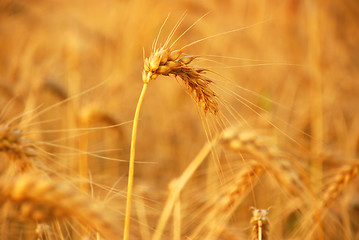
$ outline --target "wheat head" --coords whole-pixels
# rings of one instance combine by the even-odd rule
[[[119,229],[114,223],[111,218],[112,214],[101,207],[100,204],[77,191],[73,188],[63,182],[56,181],[45,178],[39,178],[39,176],[34,174],[25,173],[13,178],[0,178],[0,201],[4,202],[8,202],[8,206],[12,206],[17,212],[15,216],[7,216],[10,217],[16,217],[21,220],[27,219],[39,222],[44,222],[60,218],[73,217],[80,221],[83,225],[92,227],[109,239],[115,239],[119,237]]]
[[[257,162],[251,161],[240,171],[236,179],[232,182],[230,189],[226,193],[222,200],[222,212],[228,212],[232,213],[240,202],[239,200],[243,197],[245,192],[253,187],[258,179],[262,174],[264,170],[262,166]]]
[[[241,154],[246,153],[255,157],[263,167],[273,175],[277,181],[287,189],[289,193],[295,196],[305,197],[306,193],[311,194],[308,182],[303,170],[293,164],[282,150],[278,147],[276,142],[268,134],[263,131],[252,129],[230,128],[224,132],[222,139],[223,144],[233,151],[241,153]]]
[[[252,240],[268,240],[269,238],[268,234],[269,232],[268,212],[268,210],[264,209],[258,209],[254,208],[252,211],[252,216],[251,220],[252,228]]]
[[[330,182],[323,195],[321,202],[321,208],[329,208],[338,197],[339,195],[348,184],[357,176],[359,168],[359,163],[355,162],[356,163],[346,165],[341,168],[335,175]]]
[[[158,49],[155,49],[149,57],[144,60],[144,68],[142,77],[143,83],[149,83],[149,81],[155,79],[160,75],[168,76],[173,75],[182,79],[185,86],[198,105],[202,107],[205,113],[209,112],[215,115],[219,110],[217,96],[210,86],[213,82],[205,74],[208,70],[204,68],[191,66],[190,64],[197,56],[193,56],[183,55],[182,50],[173,50],[170,48],[162,47]]]
[[[31,158],[37,156],[34,146],[32,142],[26,139],[22,135],[22,131],[19,129],[13,128],[7,125],[0,124],[0,152],[7,155],[7,159],[12,160],[6,164],[10,164],[17,169],[14,170],[15,173],[24,172],[33,166],[32,165]],[[7,166],[8,168],[11,166]]]
[[[191,236],[191,238],[195,239],[201,237],[200,239],[212,239],[214,235],[216,240],[222,233],[229,221],[233,213],[237,208],[244,198],[249,190],[253,188],[264,171],[263,167],[259,163],[254,161],[251,161],[246,164],[236,176],[234,180],[230,182],[228,188],[221,194],[219,194],[215,201],[214,201],[208,205],[210,209],[199,225],[194,230]]]

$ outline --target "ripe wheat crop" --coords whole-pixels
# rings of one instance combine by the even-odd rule
[[[179,240],[186,239],[210,240],[267,239],[358,239],[358,163],[359,115],[355,109],[359,100],[357,31],[359,4],[355,1],[237,1],[153,1],[70,1],[52,2],[40,0],[34,2],[5,0],[0,2],[0,239],[48,240],[107,239]]]

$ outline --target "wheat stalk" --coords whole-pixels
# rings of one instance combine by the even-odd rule
[[[195,158],[191,162],[183,172],[177,179],[172,180],[169,195],[165,204],[163,210],[152,238],[152,240],[157,240],[161,239],[164,230],[168,220],[172,212],[175,207],[176,201],[179,197],[183,189],[186,185],[194,173],[204,161],[213,148],[218,142],[219,138],[215,137],[211,142],[206,142],[205,144]]]
[[[109,239],[115,239],[119,237],[119,228],[114,223],[111,218],[111,213],[106,211],[99,204],[80,193],[68,185],[63,183],[43,178],[33,174],[23,174],[13,178],[0,178],[0,201],[8,201],[12,205],[18,206],[18,213],[15,217],[20,217],[26,219],[30,219],[41,222],[50,220],[55,218],[68,217],[74,217],[79,220],[82,224],[91,226],[99,231]]]

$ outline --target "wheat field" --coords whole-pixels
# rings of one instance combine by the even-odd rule
[[[288,0],[193,1],[187,0],[161,1],[140,0],[126,1],[115,0],[93,1],[0,0],[0,239],[44,240],[167,239],[179,240],[304,239],[359,239],[359,190],[358,185],[359,153],[359,58],[358,1]]]

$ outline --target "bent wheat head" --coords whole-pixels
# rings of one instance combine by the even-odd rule
[[[205,113],[210,112],[215,115],[218,111],[218,106],[217,97],[214,91],[209,86],[214,82],[205,75],[207,69],[199,67],[190,66],[189,64],[197,57],[188,55],[182,56],[182,50],[172,50],[169,48],[162,47],[155,50],[149,57],[144,60],[144,67],[142,79],[145,84],[149,83],[150,80],[155,79],[160,75],[168,76],[171,74],[182,79],[188,91],[200,107],[202,107]]]

